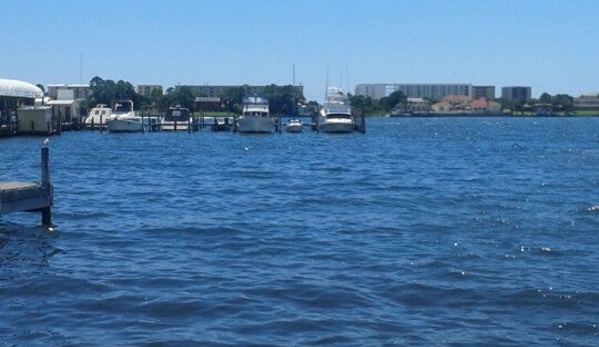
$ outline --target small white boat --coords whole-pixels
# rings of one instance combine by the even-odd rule
[[[145,122],[142,117],[138,116],[134,109],[132,100],[125,100],[123,101],[116,102],[113,108],[112,115],[105,120],[106,127],[109,132],[143,132],[148,124],[148,118]]]
[[[162,118],[161,130],[166,131],[190,131],[189,127],[192,126],[193,128],[192,119],[189,109],[178,106],[169,108],[163,119]]]
[[[104,104],[99,104],[90,110],[90,111],[84,122],[84,127],[87,129],[98,129],[105,128],[105,121],[110,117],[112,113],[112,109]]]
[[[211,130],[216,132],[223,131],[230,131],[232,127],[232,123],[229,121],[229,117],[223,117],[225,118],[218,117],[214,117],[213,124],[212,122]]]
[[[293,133],[300,133],[304,131],[304,129],[303,124],[301,120],[297,118],[292,118],[287,121],[286,126],[285,128],[286,132]]]
[[[242,115],[237,118],[237,131],[244,133],[271,133],[274,129],[274,118],[270,115],[268,99],[264,96],[258,95],[243,98],[243,108]]]
[[[336,87],[328,87],[325,102],[320,114],[318,126],[321,131],[328,133],[349,133],[355,131],[356,127],[355,121],[352,115],[349,100],[340,88]]]

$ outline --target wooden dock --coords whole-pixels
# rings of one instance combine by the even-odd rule
[[[0,182],[0,215],[16,212],[41,212],[41,219],[42,225],[51,226],[51,207],[53,204],[53,187],[50,181],[49,166],[49,150],[46,146],[41,149],[41,182]]]

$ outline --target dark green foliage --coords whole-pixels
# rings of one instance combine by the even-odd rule
[[[116,82],[112,80],[104,80],[96,75],[90,82],[91,94],[88,106],[92,107],[98,104],[112,105],[116,100],[132,100],[134,104],[135,109],[139,109],[141,106],[141,98],[131,83],[120,80]]]

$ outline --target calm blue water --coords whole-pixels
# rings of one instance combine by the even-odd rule
[[[51,173],[55,189],[52,231],[39,228],[40,214],[20,213],[0,216],[0,346],[484,346],[597,346],[599,334],[599,118],[406,118],[368,119],[368,133],[342,136],[310,133],[257,136],[213,132],[125,134],[74,132],[50,139]],[[0,139],[1,180],[39,180],[40,137]]]

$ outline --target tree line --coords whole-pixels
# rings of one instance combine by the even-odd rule
[[[91,95],[85,100],[83,107],[90,109],[99,104],[112,105],[115,101],[126,99],[133,101],[135,109],[155,110],[162,112],[166,111],[169,107],[180,106],[197,112],[194,98],[204,96],[194,94],[192,88],[188,86],[169,87],[164,93],[161,89],[154,89],[149,96],[139,95],[131,83],[123,80],[115,81],[109,79],[105,80],[97,76],[90,80]],[[297,109],[297,105],[306,103],[304,95],[298,89],[291,85],[281,86],[271,84],[265,87],[263,94],[269,99],[270,113],[292,115]],[[244,94],[244,88],[240,86],[227,89],[221,99],[221,110],[225,112],[241,113]]]
[[[348,94],[352,108],[363,114],[370,115],[374,115],[387,114],[398,106],[407,104],[407,98],[402,91],[394,91],[389,96],[378,99],[374,99],[360,95],[354,95]],[[522,113],[526,110],[528,106],[534,105],[539,103],[551,105],[554,111],[559,111],[568,114],[574,110],[574,98],[566,94],[557,94],[553,96],[545,92],[538,99],[509,101],[500,98],[495,101],[500,103],[502,109],[509,109],[513,112]],[[439,101],[439,100],[425,98],[431,105]]]

